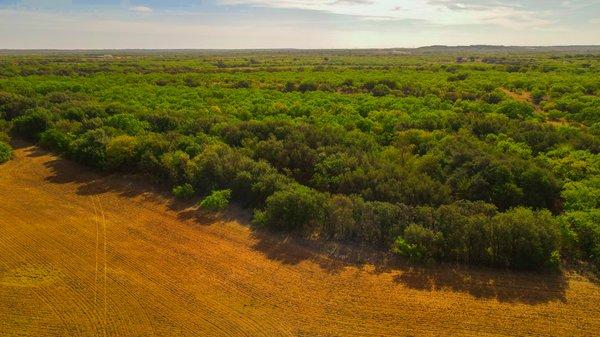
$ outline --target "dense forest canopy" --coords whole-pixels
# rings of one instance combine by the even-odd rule
[[[144,173],[172,186],[176,197],[208,196],[203,203],[213,209],[222,209],[230,199],[254,210],[254,225],[321,239],[367,243],[416,260],[433,259],[523,269],[556,268],[562,260],[600,262],[600,53],[526,52],[482,53],[458,50],[451,53],[412,54],[390,51],[257,52],[96,54],[0,55],[0,162],[11,159],[9,136],[28,139],[74,160],[103,171]]]

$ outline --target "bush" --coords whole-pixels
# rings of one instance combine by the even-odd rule
[[[392,246],[392,252],[398,255],[403,256],[415,261],[426,261],[434,258],[439,257],[440,249],[443,239],[442,234],[429,229],[414,223],[406,227],[402,236],[398,236],[395,240]]]
[[[43,132],[40,136],[40,144],[45,147],[52,150],[60,152],[68,152],[70,149],[70,144],[74,137],[59,130],[55,129],[50,129]]]
[[[31,99],[21,95],[4,92],[0,90],[0,118],[4,118],[8,120],[11,120],[25,113],[29,109],[33,108],[35,106],[35,102]]]
[[[195,191],[192,185],[188,183],[186,183],[181,185],[175,186],[172,190],[172,192],[175,197],[179,199],[186,200],[190,199],[195,196]]]
[[[128,135],[120,135],[110,140],[106,147],[106,153],[107,167],[114,170],[121,169],[133,169],[137,162],[136,149],[136,138]]]
[[[561,220],[575,233],[575,246],[579,248],[582,257],[590,260],[600,267],[600,209],[593,209],[588,211],[575,211],[567,212],[561,216]]]
[[[12,158],[12,148],[7,144],[3,142],[0,142],[0,164],[6,162]]]
[[[2,131],[0,131],[0,142],[9,143],[10,143],[10,138],[8,134]],[[0,124],[2,120],[0,118]],[[0,128],[1,130],[1,126]]]
[[[29,112],[14,119],[13,124],[13,130],[19,135],[27,139],[32,140],[38,140],[39,134],[43,132],[48,128],[50,119],[47,111],[42,109],[36,109]]]
[[[314,82],[302,82],[298,87],[298,91],[303,92],[316,91],[318,87]]]
[[[492,220],[492,240],[490,248],[492,253],[494,264],[519,269],[536,269],[547,265],[553,259],[552,254],[559,249],[559,226],[548,210],[534,212],[530,209],[519,207],[497,215]]]
[[[239,80],[241,81],[237,81],[234,85],[234,88],[241,89],[246,88],[250,88],[251,86],[251,85],[250,81],[246,80]]]
[[[416,245],[408,243],[402,236],[398,236],[395,240],[392,246],[391,251],[399,256],[406,257],[410,259],[418,261],[422,259],[422,252],[418,249]]]
[[[88,131],[76,139],[71,144],[71,150],[70,155],[77,161],[84,164],[101,169],[105,169],[107,165],[106,152],[106,146],[109,141],[109,136],[106,130],[102,128]]]
[[[150,124],[145,121],[141,121],[131,114],[127,113],[120,114],[116,114],[111,116],[107,119],[106,124],[115,128],[122,130],[126,133],[133,136],[138,134],[150,128]]]
[[[352,200],[350,197],[342,195],[337,195],[329,198],[327,208],[327,220],[325,223],[327,227],[327,233],[329,237],[333,237],[337,239],[346,239],[351,238],[356,235],[357,230],[356,226],[357,226],[354,216],[354,205]]]
[[[507,116],[512,119],[529,117],[533,115],[534,110],[532,106],[526,103],[514,101],[506,101],[501,103],[499,107],[496,112]]]
[[[377,84],[371,91],[372,95],[376,97],[380,97],[388,95],[390,92],[390,88],[387,86],[383,84]]]
[[[260,220],[255,218],[255,222],[261,225],[277,230],[304,230],[313,229],[322,225],[325,218],[325,208],[327,200],[324,194],[302,185],[292,184],[283,190],[275,192],[274,194],[267,198],[263,214]]]
[[[287,81],[282,90],[284,92],[292,92],[296,90],[297,88],[297,87],[296,83],[289,81],[288,83]]]
[[[600,208],[600,177],[596,177],[575,182],[570,182],[564,185],[563,190],[561,194],[564,200],[564,210],[575,211],[579,210],[583,211],[596,208]]]
[[[227,189],[225,190],[217,190],[213,191],[210,195],[202,200],[199,205],[203,208],[213,211],[220,211],[225,209],[229,205],[231,194],[231,190]]]

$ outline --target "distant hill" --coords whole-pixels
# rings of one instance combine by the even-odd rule
[[[484,45],[452,46],[440,45],[434,45],[415,48],[384,48],[362,49],[296,49],[292,48],[278,49],[96,49],[75,49],[71,50],[57,49],[0,49],[0,55],[65,55],[69,54],[98,56],[131,55],[174,54],[197,54],[201,55],[220,54],[276,53],[291,54],[295,53],[304,54],[323,53],[338,54],[411,54],[416,55],[427,54],[488,53],[528,53],[532,52],[547,53],[600,53],[600,45],[545,46],[518,46]]]

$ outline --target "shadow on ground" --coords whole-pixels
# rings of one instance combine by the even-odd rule
[[[273,233],[254,228],[252,235],[255,243],[252,247],[270,259],[289,265],[295,265],[308,260],[318,264],[322,268],[331,273],[337,273],[346,268],[354,268],[365,270],[365,265],[374,266],[368,273],[389,273],[397,283],[411,289],[426,291],[448,290],[469,294],[477,298],[496,299],[501,302],[512,302],[532,305],[554,301],[566,301],[567,280],[563,274],[556,273],[552,274],[495,270],[446,265],[439,265],[420,267],[400,262],[383,252],[375,251],[366,247],[317,242],[288,235]],[[250,222],[250,212],[234,207],[229,211],[216,215],[205,212],[194,206],[197,201],[183,202],[174,200],[166,187],[139,175],[117,174],[107,174],[94,171],[64,159],[53,157],[43,164],[53,173],[45,181],[54,184],[77,184],[77,194],[88,196],[96,196],[107,192],[116,193],[126,198],[141,197],[145,200],[166,203],[171,210],[175,212],[180,220],[200,225],[210,225],[224,221],[235,220],[247,226]],[[34,158],[50,154],[46,151],[23,142],[14,142],[13,147],[22,149],[27,157]]]
[[[566,302],[566,291],[568,284],[566,277],[561,273],[520,272],[471,268],[462,266],[454,267],[444,265],[432,267],[406,267],[395,277],[396,281],[410,288],[424,291],[445,290],[467,293],[477,298],[496,299],[501,302],[508,302],[521,303],[533,305],[553,301]]]

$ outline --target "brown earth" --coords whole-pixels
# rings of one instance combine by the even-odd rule
[[[22,145],[16,152],[16,158],[0,167],[0,336],[355,336],[456,335],[499,336],[503,335],[586,336],[600,335],[600,285],[591,279],[573,272],[559,275],[497,271],[441,266],[424,268],[375,266],[368,264],[347,264],[324,256],[292,239],[283,240],[276,236],[252,231],[231,211],[218,220],[211,220],[194,209],[173,203],[140,178],[97,174],[31,146]]]
[[[557,127],[563,126],[567,126],[571,125],[580,128],[586,128],[583,125],[569,121],[564,118],[553,120],[548,118],[548,114],[542,110],[540,106],[534,103],[531,92],[525,91],[520,93],[511,91],[505,88],[500,88],[501,91],[509,97],[513,99],[530,105],[534,108],[535,114],[543,118],[544,123]]]
[[[513,99],[521,102],[529,104],[535,107],[537,112],[538,109],[539,111],[539,107],[534,104],[533,99],[531,93],[527,91],[521,92],[514,92],[509,90],[505,88],[500,88],[501,91],[508,96]]]

